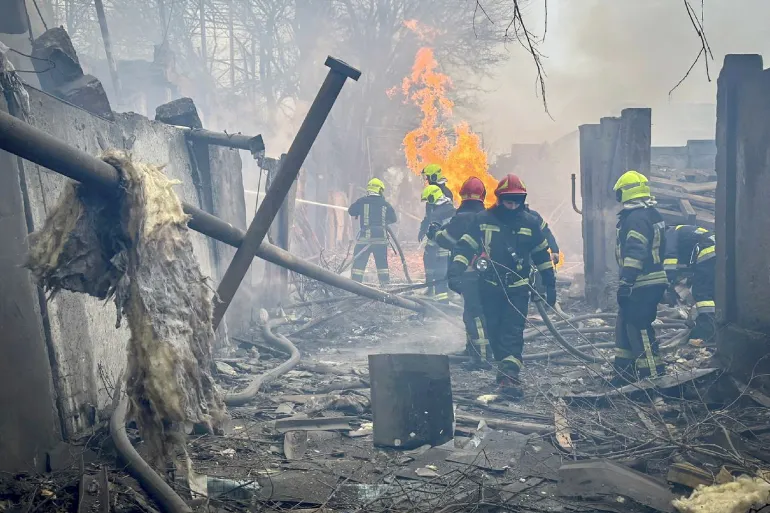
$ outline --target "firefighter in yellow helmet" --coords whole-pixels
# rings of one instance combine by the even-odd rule
[[[351,274],[352,279],[362,283],[370,255],[374,256],[380,286],[388,284],[390,280],[387,251],[388,246],[387,225],[396,223],[397,217],[394,208],[383,197],[385,186],[379,178],[372,178],[367,185],[367,195],[358,199],[349,207],[348,211],[351,216],[360,219],[360,229],[354,251],[354,259]]]
[[[448,286],[446,277],[451,251],[441,247],[433,240],[429,239],[426,244],[423,258],[427,288],[426,296],[440,302],[448,303]],[[426,202],[426,215],[421,224],[418,238],[421,242],[430,229],[433,232],[440,230],[444,225],[448,223],[455,214],[455,209],[450,198],[446,196],[438,185],[429,185],[422,191],[421,200]]]
[[[426,181],[428,185],[435,185],[439,187],[445,196],[449,198],[450,202],[453,202],[453,194],[447,185],[447,180],[440,165],[436,164],[429,164],[423,168],[421,174]]]
[[[624,383],[646,377],[656,377],[664,372],[652,323],[656,318],[658,304],[662,299],[669,283],[663,265],[666,248],[666,230],[663,218],[655,207],[656,203],[651,195],[648,179],[641,173],[630,169],[619,178],[614,187],[617,201],[623,205],[617,226],[616,257],[620,270],[620,282],[617,292],[617,299],[619,310],[616,325],[616,352],[614,367],[617,373],[616,383]]]

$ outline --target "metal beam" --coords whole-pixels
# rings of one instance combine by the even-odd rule
[[[119,179],[116,169],[105,162],[60,140],[5,112],[0,111],[0,148],[86,185],[108,191],[113,191],[118,187]],[[260,258],[298,273],[360,296],[419,312],[424,310],[422,306],[413,301],[372,288],[336,274],[306,261],[263,241],[255,253]],[[237,248],[242,244],[245,232],[196,207],[183,203],[184,211],[192,217],[187,226],[198,232]]]
[[[348,77],[357,80],[362,73],[341,61],[328,56],[325,63],[330,69],[286,155],[281,160],[281,166],[264,199],[260,204],[241,244],[232,259],[217,289],[218,301],[214,305],[213,324],[215,329],[221,321],[227,309],[249,268],[255,253],[264,239],[273,221],[298,175],[301,167],[343,87]]]

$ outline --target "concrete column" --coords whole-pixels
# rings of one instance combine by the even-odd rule
[[[770,252],[770,238],[765,225],[770,209],[766,196],[770,185],[770,155],[766,152],[770,139],[770,70],[762,70],[762,58],[758,55],[727,55],[718,80],[717,121],[716,140],[717,146],[716,169],[718,178],[716,212],[717,261],[716,282],[716,296],[718,331],[718,354],[727,368],[745,382],[757,374],[770,374],[770,362],[766,358],[770,351],[770,289],[768,285],[768,256]],[[770,385],[770,380],[763,378],[753,384]]]
[[[46,451],[61,438],[61,427],[55,405],[50,363],[42,317],[40,313],[40,297],[28,271],[23,267],[27,254],[28,218],[17,157],[5,152],[0,152],[0,223],[0,290],[0,402],[0,434],[0,472],[41,471],[45,469]],[[6,110],[5,101],[0,100],[0,109]]]
[[[615,258],[616,217],[619,207],[612,189],[618,178],[627,170],[634,169],[646,175],[650,171],[651,109],[624,109],[619,118],[612,117],[602,118],[599,125],[584,125],[580,126],[581,176],[581,186],[583,206],[584,264],[586,287],[586,298],[591,305],[605,309],[613,307],[615,301],[614,292],[617,280],[618,270]]]

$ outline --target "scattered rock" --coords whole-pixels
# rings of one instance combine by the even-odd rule
[[[233,377],[238,375],[237,371],[233,367],[228,364],[221,361],[216,361],[215,364],[216,369],[219,374]]]

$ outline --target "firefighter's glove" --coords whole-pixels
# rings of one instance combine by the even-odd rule
[[[550,307],[554,307],[556,303],[557,298],[556,285],[551,285],[546,287],[546,302]]]
[[[448,280],[448,286],[450,290],[458,294],[462,295],[462,277],[449,277]]]
[[[434,240],[438,231],[440,227],[441,226],[437,223],[431,223],[428,228],[427,233],[427,238],[430,240]]]
[[[630,299],[632,292],[632,288],[630,284],[624,283],[622,281],[618,288],[617,293],[617,302],[620,307],[625,307],[628,303]]]
[[[556,253],[551,253],[551,260],[554,265],[557,265],[560,261],[560,257],[558,252],[554,252]]]

